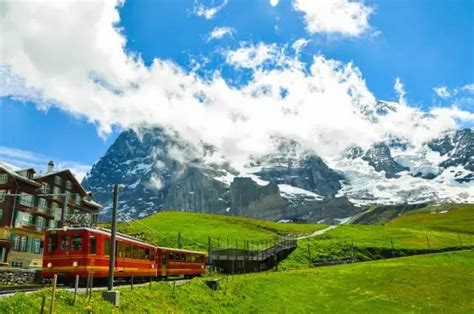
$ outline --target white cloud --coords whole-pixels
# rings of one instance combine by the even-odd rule
[[[270,0],[269,2],[271,6],[275,7],[276,6],[279,4],[279,0]]]
[[[346,36],[357,37],[370,30],[369,18],[373,11],[371,7],[364,5],[362,1],[340,0],[293,0],[293,7],[298,11],[302,12],[306,25],[306,29],[311,33],[341,34]]]
[[[210,41],[216,39],[220,39],[224,37],[225,36],[231,36],[235,33],[235,29],[228,27],[222,26],[224,27],[216,27],[212,30],[207,39],[207,41]]]
[[[472,113],[453,108],[425,112],[411,107],[404,101],[398,102],[396,110],[375,119],[378,103],[368,88],[360,71],[354,65],[316,55],[307,67],[293,54],[287,54],[284,47],[273,44],[247,44],[226,54],[226,61],[238,68],[251,69],[251,77],[245,85],[238,87],[230,86],[217,70],[211,78],[203,79],[194,72],[187,72],[171,61],[155,59],[148,68],[139,58],[125,51],[125,37],[114,27],[119,21],[117,2],[62,2],[38,3],[8,2],[0,21],[4,41],[10,44],[0,46],[2,66],[8,67],[9,76],[21,77],[22,81],[13,88],[0,85],[0,95],[32,97],[43,106],[56,106],[78,117],[83,117],[97,124],[101,134],[107,134],[113,125],[137,128],[144,124],[158,125],[177,132],[191,143],[207,142],[217,147],[217,154],[208,160],[227,160],[237,167],[251,154],[257,155],[271,152],[274,137],[293,139],[324,157],[333,156],[354,143],[365,147],[389,136],[399,136],[421,143],[448,129],[457,128],[457,121],[472,121]],[[404,93],[399,80],[397,88],[402,100]],[[30,90],[38,91],[28,96]]]
[[[196,0],[194,4],[194,8],[193,9],[194,13],[198,16],[203,17],[208,20],[210,20],[214,18],[217,13],[227,5],[228,1],[229,0],[223,0],[219,5],[209,6],[204,5],[201,1]]]
[[[226,58],[226,62],[237,67],[248,68],[255,68],[269,60],[273,60],[278,54],[278,50],[276,44],[271,44],[271,45],[260,43],[256,45],[247,44],[235,50],[227,51]]]
[[[36,171],[45,171],[47,168],[47,163],[52,159],[55,163],[55,169],[70,169],[80,182],[86,174],[91,168],[92,166],[72,161],[66,161],[36,153],[10,147],[0,146],[0,162],[20,168],[34,167]]]
[[[472,84],[466,84],[466,85],[462,87],[462,90],[466,91],[470,93],[473,93],[474,95],[474,83],[470,83]]]
[[[397,94],[399,97],[399,103],[404,104],[406,104],[406,100],[405,98],[406,92],[404,86],[399,77],[397,77],[394,84],[394,89]]]
[[[451,93],[449,92],[447,87],[445,86],[441,86],[433,88],[433,90],[437,96],[441,97],[442,98],[447,98],[451,97]]]
[[[292,46],[293,50],[297,53],[295,54],[299,54],[304,47],[309,43],[309,40],[302,38],[297,40],[292,44]]]

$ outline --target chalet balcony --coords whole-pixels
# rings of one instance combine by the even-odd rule
[[[23,222],[22,222],[15,224],[15,228],[27,230],[39,233],[44,233],[47,229],[47,227],[45,226],[39,226],[35,224]]]
[[[42,207],[32,207],[30,211],[32,213],[30,214],[38,215],[42,216],[46,218],[53,218],[54,214],[51,209]]]

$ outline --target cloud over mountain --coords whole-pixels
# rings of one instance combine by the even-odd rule
[[[402,102],[392,104],[394,109],[379,113],[379,103],[367,86],[360,70],[353,64],[330,59],[320,54],[314,55],[309,63],[305,63],[285,46],[258,42],[248,43],[236,50],[226,51],[228,66],[237,70],[244,68],[250,72],[248,82],[237,87],[229,84],[218,69],[207,79],[192,71],[187,71],[170,60],[156,59],[147,67],[137,54],[126,50],[126,39],[118,25],[120,18],[118,9],[123,2],[106,1],[102,2],[55,2],[39,3],[7,2],[0,20],[4,41],[10,44],[0,46],[2,72],[9,78],[0,81],[1,95],[27,99],[31,97],[43,108],[54,106],[96,124],[103,136],[110,132],[111,126],[134,127],[144,124],[154,124],[177,131],[182,137],[194,143],[204,141],[218,148],[215,161],[225,159],[237,164],[250,154],[264,154],[273,148],[272,139],[278,137],[296,140],[324,157],[334,155],[354,144],[365,147],[388,137],[402,137],[416,143],[422,143],[441,134],[445,130],[456,128],[459,122],[474,122],[474,116],[471,112],[449,107],[434,108],[426,112]],[[354,14],[352,4],[347,14],[357,17],[352,26],[339,26],[342,31],[355,35],[366,29],[370,9],[360,4]],[[303,1],[298,1],[301,11],[305,7]],[[339,29],[330,24],[327,29]],[[399,81],[396,87],[401,92]]]

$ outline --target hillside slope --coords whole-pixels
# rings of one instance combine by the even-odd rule
[[[119,231],[133,235],[138,235],[151,242],[164,246],[178,247],[178,233],[182,234],[182,244],[184,248],[206,250],[208,242],[208,237],[211,237],[213,246],[227,246],[227,239],[229,239],[229,247],[235,247],[237,240],[237,246],[242,246],[244,241],[251,241],[249,245],[259,246],[264,242],[280,236],[291,235],[308,234],[326,227],[326,225],[320,224],[308,224],[280,223],[233,216],[190,213],[191,212],[161,212],[144,218],[127,223],[119,223]]]
[[[195,279],[190,283],[174,287],[166,282],[154,283],[151,288],[147,285],[132,290],[128,287],[119,288],[121,303],[119,310],[113,308],[111,304],[101,299],[101,291],[94,291],[90,302],[85,295],[79,295],[77,305],[72,307],[73,293],[64,291],[57,292],[56,309],[58,313],[81,313],[85,312],[104,313],[118,312],[129,313],[310,313],[318,312],[331,313],[472,313],[474,309],[472,280],[474,276],[474,251],[465,251],[403,258],[330,267],[311,269],[232,276],[228,280],[220,279],[220,288],[216,291],[209,289],[202,279]],[[20,294],[0,300],[0,313],[40,313],[41,295],[46,295],[48,307],[50,290],[46,289],[42,292],[30,294]]]

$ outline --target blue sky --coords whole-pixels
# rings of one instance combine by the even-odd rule
[[[340,32],[310,32],[302,11],[296,10],[293,2],[289,0],[280,0],[275,7],[265,0],[193,1],[172,1],[143,0],[139,1],[127,1],[119,8],[120,20],[118,26],[126,40],[125,50],[130,54],[137,54],[142,58],[145,66],[150,67],[154,59],[171,60],[183,71],[192,71],[198,63],[201,67],[195,73],[209,79],[218,69],[229,85],[241,88],[251,79],[253,69],[231,66],[226,60],[226,52],[260,43],[279,46],[290,55],[295,55],[289,48],[297,39],[306,39],[307,45],[301,49],[300,58],[304,64],[310,66],[314,55],[322,55],[326,58],[352,63],[360,70],[369,90],[377,99],[396,100],[400,97],[394,90],[394,80],[399,77],[406,92],[406,100],[411,106],[429,110],[433,105],[450,106],[455,102],[463,110],[473,113],[473,101],[460,90],[474,81],[474,1],[407,0],[399,1],[366,1],[362,4],[371,10],[367,26],[361,34],[353,36]],[[75,111],[66,104],[62,106],[48,105],[46,109],[40,109],[43,103],[34,97],[18,97],[4,88],[0,102],[0,158],[12,162],[19,151],[31,153],[35,161],[18,157],[19,164],[37,164],[51,158],[74,166],[91,165],[102,155],[119,134],[123,126],[112,123],[112,130],[100,135],[97,129],[97,123],[89,114]],[[228,27],[232,33],[217,39],[209,39],[210,34],[216,27]],[[217,6],[217,12],[210,18],[200,15],[199,8],[206,10]],[[445,87],[449,97],[438,97],[433,88]],[[71,37],[81,37],[81,29],[74,28]],[[9,59],[2,57],[0,64],[9,65]],[[64,47],[65,51],[72,55],[77,52]],[[38,43],[49,40],[38,38]],[[53,57],[56,51],[49,51]]]

